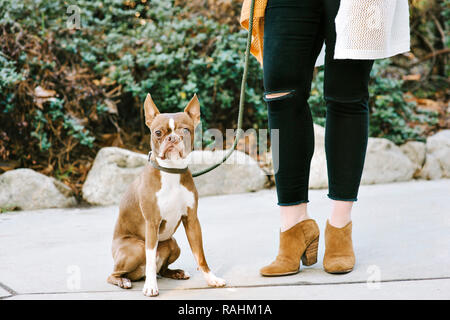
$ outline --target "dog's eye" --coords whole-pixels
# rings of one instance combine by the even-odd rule
[[[162,133],[160,130],[157,130],[154,132],[157,137],[161,137]]]
[[[183,128],[183,133],[186,134],[190,134],[190,130],[187,128]]]

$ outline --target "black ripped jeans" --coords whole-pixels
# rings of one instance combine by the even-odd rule
[[[336,35],[334,22],[339,6],[339,0],[268,0],[265,15],[263,63],[264,85],[264,98],[268,106],[269,129],[278,129],[278,145],[272,145],[278,205],[292,205],[308,202],[308,189],[311,161],[314,150],[314,135],[313,122],[308,103],[315,61],[325,40],[326,46],[324,96],[326,104],[325,146],[327,165],[329,192],[327,196],[334,200],[356,201],[364,164],[368,138],[369,113],[368,108],[368,82],[373,60],[333,60]],[[288,93],[282,96],[269,98],[270,93]]]

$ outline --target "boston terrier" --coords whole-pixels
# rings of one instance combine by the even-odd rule
[[[201,228],[197,215],[198,195],[192,176],[187,166],[187,157],[193,148],[195,126],[200,122],[200,104],[196,93],[181,113],[160,113],[149,93],[144,104],[145,122],[151,132],[151,151],[148,162],[141,173],[130,185],[121,200],[119,208],[119,214],[115,227],[112,245],[112,253],[114,261],[114,270],[107,280],[110,283],[126,289],[131,288],[131,282],[146,277],[142,293],[147,296],[158,296],[157,275],[175,279],[189,279],[189,273],[179,269],[173,270],[168,267],[180,256],[180,250],[173,235],[182,221],[188,241],[199,268],[209,286],[218,287],[225,286],[225,281],[215,276],[209,268],[204,255]]]

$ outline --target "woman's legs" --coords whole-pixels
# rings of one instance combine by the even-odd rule
[[[265,94],[264,98],[268,106],[269,127],[273,135],[273,130],[278,130],[278,145],[272,145],[272,150],[275,173],[276,186],[281,218],[281,232],[285,231],[299,222],[308,218],[307,209],[310,164],[314,150],[314,136],[312,116],[307,102],[310,90],[315,61],[323,43],[322,18],[322,8],[321,1],[313,0],[269,0],[266,9],[265,18],[263,64]]]
[[[291,256],[297,259],[298,249],[317,253],[318,227],[308,217],[307,207],[310,164],[314,150],[314,138],[313,123],[308,103],[314,65],[321,48],[324,36],[327,44],[325,67],[324,98],[326,102],[327,114],[325,133],[325,147],[327,162],[329,189],[328,197],[333,200],[333,211],[325,233],[326,249],[324,260],[324,269],[329,272],[348,272],[353,268],[354,256],[351,239],[351,211],[354,200],[356,201],[364,163],[368,137],[368,79],[374,61],[368,60],[334,60],[335,29],[334,22],[339,6],[339,0],[269,0],[266,8],[264,34],[263,70],[265,91],[264,98],[268,105],[269,126],[272,136],[276,129],[279,143],[272,145],[272,151],[276,185],[282,225],[280,236],[280,253],[272,264],[262,269],[262,275],[285,275],[296,271],[296,260],[287,266],[286,261]],[[302,236],[309,233],[309,237],[299,241]]]
[[[327,163],[329,191],[328,197],[333,200],[333,210],[330,218],[327,222],[325,230],[325,252],[323,260],[324,271],[331,273],[346,273],[352,271],[355,263],[355,255],[353,250],[351,212],[353,202],[357,201],[357,196],[363,169],[368,139],[369,116],[368,99],[368,86],[370,71],[373,64],[373,60],[333,60],[336,36],[334,20],[339,7],[339,1],[333,0],[324,0],[325,16],[325,36],[326,46],[324,92],[324,97],[327,109],[325,133],[325,147]]]
[[[333,200],[333,209],[329,223],[336,227],[342,227],[351,221],[351,211],[353,202],[357,200],[357,195],[363,170],[368,138],[369,117],[368,100],[368,85],[370,73],[374,60],[333,60],[336,37],[334,19],[339,8],[339,1],[333,0],[324,0],[325,6],[325,34],[326,48],[324,90],[324,97],[327,109],[325,135],[325,147],[327,162],[329,189],[328,197]]]

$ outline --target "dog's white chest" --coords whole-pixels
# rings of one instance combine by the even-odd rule
[[[182,216],[187,214],[187,208],[193,208],[194,204],[194,194],[180,183],[180,175],[163,172],[161,170],[161,189],[156,194],[157,202],[160,212],[161,218],[166,221],[164,228],[159,235],[159,240],[162,241],[169,239],[173,234]]]

